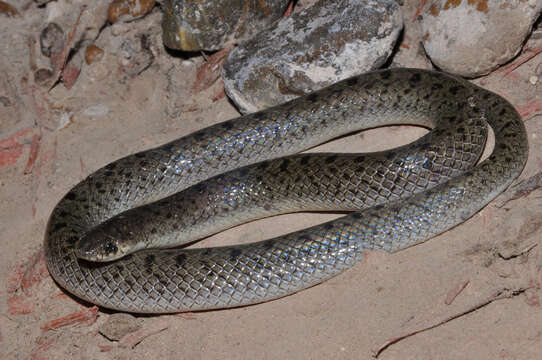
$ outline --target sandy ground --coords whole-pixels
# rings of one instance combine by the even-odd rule
[[[142,335],[138,344],[111,342],[97,332],[111,315],[109,311],[95,310],[64,293],[49,276],[40,257],[46,221],[56,203],[75,184],[95,170],[119,157],[169,141],[195,130],[239,115],[226,97],[213,102],[217,86],[195,95],[190,88],[203,57],[184,58],[161,47],[158,8],[146,18],[120,26],[115,33],[109,26],[103,30],[97,43],[106,50],[102,61],[84,67],[71,90],[60,84],[49,91],[35,84],[31,72],[32,56],[45,65],[45,59],[30,51],[29,38],[37,39],[43,26],[43,10],[32,6],[17,19],[0,15],[0,94],[9,100],[0,103],[0,348],[5,359],[140,359],[159,358],[192,359],[368,359],[388,340],[425,329],[384,349],[379,359],[539,359],[542,352],[541,270],[542,264],[542,204],[540,190],[525,190],[522,197],[511,200],[521,187],[511,188],[473,218],[429,242],[394,254],[370,253],[366,261],[330,281],[280,300],[243,308],[166,316],[138,316]],[[542,109],[542,77],[534,85],[532,77],[541,74],[542,58],[541,54],[511,71],[511,64],[475,82],[507,97],[523,115],[530,139],[530,159],[519,180],[526,180],[542,171]],[[204,240],[197,246],[206,246],[255,241],[320,222],[334,215],[292,214],[243,225]],[[326,145],[317,150],[367,151],[394,147],[419,137],[426,130],[410,127],[393,127],[357,134]],[[127,73],[118,55],[108,51],[119,38],[136,39],[139,34],[147,34],[155,59],[149,68],[136,75]],[[392,64],[403,66],[429,66],[419,50],[416,24],[412,19],[418,1],[405,1],[406,33]],[[88,315],[89,320],[49,330],[50,321],[75,313]],[[542,46],[542,41],[533,37],[525,45],[532,49]],[[513,66],[530,54],[526,51],[512,61]]]

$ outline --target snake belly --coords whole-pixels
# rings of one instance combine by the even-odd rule
[[[137,313],[163,313],[234,307],[276,299],[319,283],[351,267],[362,259],[366,250],[396,251],[422,242],[468,219],[509,186],[520,173],[527,159],[528,147],[525,127],[513,106],[497,95],[450,75],[418,69],[389,69],[366,74],[342,81],[327,88],[278,106],[211,126],[159,147],[122,158],[93,173],[69,191],[54,209],[48,223],[45,238],[45,254],[49,271],[58,284],[77,297],[107,308]],[[132,237],[142,236],[140,230],[160,234],[182,233],[184,226],[192,225],[190,238],[198,238],[232,225],[228,221],[241,222],[275,213],[311,209],[338,209],[360,210],[335,220],[272,239],[249,244],[199,249],[141,250],[112,262],[98,263],[80,259],[74,253],[75,245],[96,227],[122,213],[142,211],[154,213],[154,219],[138,228],[139,221],[127,222]],[[413,143],[382,153],[341,155],[337,154],[291,155],[355,130],[393,124],[415,124],[433,128],[430,132]],[[163,204],[185,192],[208,199],[204,206],[195,200],[196,214],[174,205],[179,198],[152,210],[153,203]],[[487,123],[493,128],[495,145],[491,155],[473,168],[485,144]],[[224,184],[224,179],[233,179],[237,193],[218,194],[233,186]],[[188,217],[181,227],[171,214]]]

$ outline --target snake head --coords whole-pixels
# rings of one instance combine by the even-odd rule
[[[123,257],[140,249],[138,242],[134,241],[135,237],[132,231],[128,230],[127,226],[123,226],[122,222],[117,222],[107,221],[89,232],[76,243],[75,250],[76,257],[90,261],[99,262],[106,262],[115,260]]]

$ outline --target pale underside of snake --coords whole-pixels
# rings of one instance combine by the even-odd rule
[[[373,72],[346,80],[288,103],[211,126],[159,147],[122,158],[93,173],[67,193],[52,212],[45,236],[46,261],[53,278],[64,288],[76,296],[104,307],[130,312],[162,313],[233,307],[263,302],[290,294],[319,283],[344,271],[363,259],[367,250],[396,251],[422,242],[468,219],[509,186],[525,166],[528,150],[526,132],[518,114],[506,100],[464,80],[440,73],[414,69],[393,69]],[[195,249],[143,249],[189,242],[238,224],[271,215],[305,210],[314,211],[354,211],[336,220],[272,239],[235,246]],[[393,124],[412,124],[432,128],[427,134],[413,143],[385,152],[362,154],[294,154],[342,135],[363,129]],[[493,128],[495,145],[490,157],[476,165],[486,141],[487,123]]]

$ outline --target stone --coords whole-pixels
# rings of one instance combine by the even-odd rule
[[[169,48],[186,51],[197,51],[201,50],[214,51],[232,43],[242,41],[250,38],[257,33],[268,27],[285,13],[290,0],[202,0],[198,1],[188,0],[165,0],[163,6],[164,15],[162,23],[164,44]]]
[[[63,30],[57,23],[51,22],[40,32],[40,46],[42,54],[47,57],[60,53],[64,47],[65,41],[65,35]]]
[[[131,21],[135,19],[139,18],[145,15],[151,11],[155,4],[155,0],[114,0],[111,4],[108,11],[108,19],[112,24],[120,20],[125,21]]]
[[[103,336],[112,341],[118,341],[124,336],[128,334],[136,331],[141,328],[141,324],[137,318],[132,315],[124,313],[115,313],[108,317],[107,321],[100,327],[99,331]]]
[[[253,38],[241,44],[230,53],[223,67],[223,78],[226,92],[242,113],[253,112],[288,101],[299,96],[315,91],[343,79],[378,68],[384,64],[392,51],[403,25],[401,9],[395,0],[342,0],[332,1],[320,0],[313,5],[280,20],[272,30],[261,32]]]
[[[442,70],[460,75],[465,77],[472,78],[487,74],[502,64],[507,62],[517,55],[542,9],[542,0],[509,0],[504,2],[496,0],[433,0],[427,2],[420,18],[423,35],[423,44],[426,52],[433,64]]]

